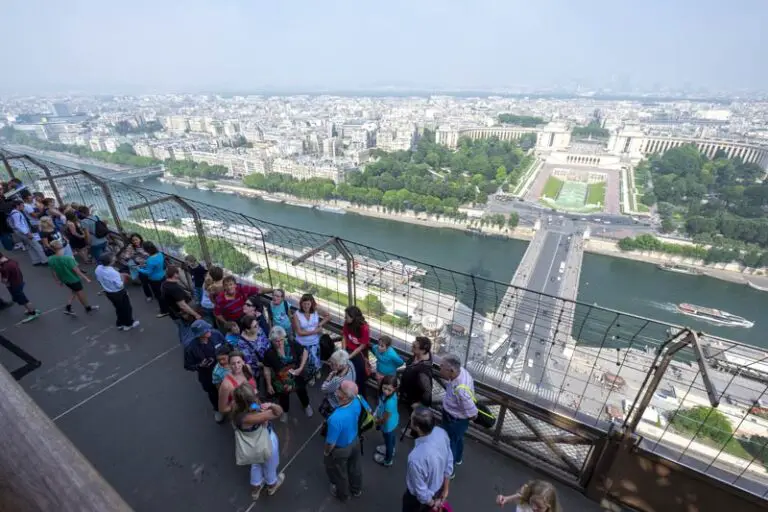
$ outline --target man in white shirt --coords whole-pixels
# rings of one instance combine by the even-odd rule
[[[406,475],[406,490],[402,499],[402,512],[421,512],[442,510],[442,506],[448,496],[449,490],[450,478],[453,473],[453,466],[454,462],[448,435],[442,428],[437,426],[434,416],[429,409],[419,406],[411,413],[410,424],[411,428],[416,438],[415,445],[408,457]]]
[[[124,284],[129,275],[121,274],[112,266],[114,262],[114,255],[110,253],[103,253],[100,257],[100,262],[95,271],[95,277],[103,289],[107,297],[115,308],[117,316],[117,329],[126,331],[139,326],[141,322],[133,320],[132,307],[128,293],[125,289]]]
[[[14,208],[9,214],[7,220],[8,224],[13,230],[16,241],[24,245],[24,249],[28,251],[32,263],[36,266],[42,266],[47,264],[47,257],[40,241],[39,230],[35,227],[25,211],[25,203],[20,199],[16,199],[13,204]]]

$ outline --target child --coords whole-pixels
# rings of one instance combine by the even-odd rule
[[[374,455],[374,461],[386,467],[392,466],[395,449],[396,432],[399,424],[399,419],[397,393],[397,378],[393,375],[386,375],[381,378],[380,385],[379,402],[375,412],[375,417],[377,428],[381,430],[385,444],[378,446]]]
[[[232,348],[230,345],[225,343],[218,347],[216,352],[217,364],[213,370],[212,379],[214,386],[218,387],[226,376],[226,375],[230,373],[229,364],[229,358]]]
[[[541,480],[531,480],[518,490],[516,494],[508,496],[497,495],[496,503],[501,507],[510,502],[517,502],[517,512],[528,512],[534,510],[537,512],[560,512],[559,504],[555,487],[548,482]]]
[[[371,350],[377,360],[376,371],[377,382],[381,382],[384,376],[395,376],[398,368],[404,364],[404,362],[391,345],[393,340],[387,335],[381,335],[377,345],[372,345]]]
[[[240,330],[237,322],[228,321],[230,322],[223,322],[221,326],[222,331],[225,333],[225,340],[233,349],[237,349],[239,343],[240,337]]]
[[[25,319],[21,321],[26,323],[39,317],[40,311],[35,309],[24,293],[24,278],[18,263],[4,255],[0,253],[0,277],[7,288],[13,301],[19,305],[25,308]]]
[[[90,279],[80,270],[74,257],[65,255],[62,242],[57,239],[50,244],[55,254],[48,259],[48,266],[52,271],[55,279],[60,285],[68,287],[72,292],[65,309],[64,313],[71,316],[76,316],[72,309],[72,304],[76,297],[88,313],[99,309],[98,305],[89,305],[84,291],[83,280],[90,284]]]
[[[194,255],[187,255],[185,258],[185,267],[192,277],[194,289],[194,296],[197,303],[200,304],[203,296],[203,288],[206,276],[208,272],[206,268],[201,264],[198,261]]]

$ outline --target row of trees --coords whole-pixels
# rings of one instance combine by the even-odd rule
[[[228,171],[227,167],[220,165],[210,165],[206,162],[195,162],[187,160],[175,160],[169,159],[165,161],[166,170],[175,176],[180,177],[211,179],[218,179],[226,176]]]
[[[634,238],[630,237],[621,239],[617,244],[621,251],[649,251],[660,252],[681,257],[702,260],[706,263],[711,264],[737,262],[747,267],[753,268],[768,267],[768,251],[761,251],[754,248],[741,250],[733,247],[715,246],[708,248],[698,245],[686,245],[664,242],[651,235],[643,234]]]
[[[598,120],[593,120],[586,126],[578,126],[573,128],[572,132],[572,136],[578,138],[583,138],[606,139],[610,136],[609,130],[603,128]]]
[[[507,184],[516,184],[525,168],[530,164],[530,159],[516,142],[501,141],[497,139],[479,140],[462,139],[456,152],[435,143],[433,132],[426,130],[415,149],[408,151],[387,152],[375,150],[372,155],[377,159],[370,163],[361,171],[357,170],[349,173],[345,182],[337,185],[329,180],[320,179],[298,180],[285,174],[249,175],[244,180],[246,186],[271,192],[282,192],[313,200],[340,199],[367,206],[380,205],[393,211],[409,210],[441,215],[456,216],[460,205],[468,203],[485,203],[488,196]]]
[[[498,121],[503,124],[510,124],[525,127],[535,127],[544,124],[544,119],[540,117],[517,115],[503,113],[498,116]]]
[[[739,159],[730,159],[721,150],[711,160],[702,154],[695,145],[686,145],[668,150],[662,155],[653,155],[638,168],[651,172],[654,190],[645,194],[642,202],[648,205],[656,204],[665,229],[681,228],[692,236],[704,235],[713,236],[718,235],[727,239],[768,248],[768,221],[764,218],[768,202],[768,184],[764,179],[765,171],[757,164],[745,163]]]

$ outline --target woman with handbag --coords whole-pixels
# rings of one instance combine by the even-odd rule
[[[284,473],[277,473],[279,462],[279,442],[270,422],[281,416],[283,412],[279,405],[268,403],[259,403],[256,392],[250,384],[241,384],[233,393],[234,405],[232,412],[233,422],[235,429],[236,461],[238,465],[251,465],[250,479],[251,487],[251,496],[254,501],[258,499],[265,486],[269,496],[274,495],[284,481],[285,477]]]
[[[357,306],[348,306],[345,311],[345,322],[342,331],[342,348],[346,350],[349,354],[349,358],[354,366],[359,393],[365,397],[366,384],[368,376],[371,372],[370,363],[368,359],[368,354],[370,342],[370,330],[362,312]]]
[[[272,346],[265,354],[263,363],[267,394],[276,397],[284,412],[280,419],[282,423],[286,422],[290,406],[290,395],[292,391],[296,393],[307,417],[311,417],[313,412],[306,389],[306,382],[303,375],[307,364],[308,355],[306,349],[297,343],[288,341],[286,332],[280,325],[272,327],[269,337]]]
[[[232,412],[234,405],[234,391],[245,383],[249,384],[256,390],[256,383],[250,368],[245,362],[243,353],[235,350],[230,352],[229,357],[229,372],[222,381],[218,390],[218,411],[222,414],[226,414]]]

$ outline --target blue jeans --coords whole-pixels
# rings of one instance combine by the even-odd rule
[[[90,248],[90,253],[94,260],[98,263],[101,255],[103,254],[107,247],[107,242],[97,245],[92,245]]]
[[[385,462],[392,462],[394,455],[396,440],[396,430],[389,432],[382,432],[385,448]]]
[[[201,287],[195,287],[194,290],[194,295],[195,301],[199,304],[200,304],[202,299],[203,293],[203,288]]]
[[[186,347],[194,339],[192,335],[190,326],[182,319],[177,318],[172,320],[176,324],[178,333],[179,340],[183,347]]]
[[[452,417],[443,410],[442,419],[442,426],[449,436],[451,450],[453,455],[454,463],[463,462],[464,436],[469,426],[469,419],[460,419]]]

